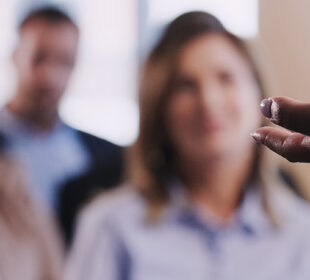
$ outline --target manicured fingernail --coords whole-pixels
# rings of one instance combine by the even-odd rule
[[[271,106],[272,104],[272,99],[263,99],[260,104],[260,108],[262,113],[265,117],[270,119],[272,116]]]
[[[254,132],[249,135],[251,136],[255,139],[253,140],[260,142],[262,137],[261,134],[257,133],[258,132]]]

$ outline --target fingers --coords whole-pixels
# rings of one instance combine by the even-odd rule
[[[261,103],[261,110],[264,116],[274,123],[281,126],[286,128],[303,134],[310,135],[310,103],[305,103],[294,100],[290,98],[282,97],[273,97],[275,98],[264,99]]]
[[[282,156],[291,162],[310,162],[310,137],[297,133],[278,128],[267,127],[263,127],[256,130],[251,136],[258,142],[266,146],[273,151]]]

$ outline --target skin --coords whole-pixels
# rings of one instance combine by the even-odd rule
[[[75,63],[78,44],[78,30],[73,24],[66,22],[51,23],[42,19],[33,19],[24,26],[20,31],[20,36],[18,44],[13,55],[13,61],[16,69],[17,77],[17,85],[15,94],[13,98],[9,103],[7,107],[15,115],[31,124],[36,130],[49,130],[55,123],[58,119],[58,109],[59,103],[67,87]]]
[[[290,98],[282,97],[269,98],[267,105],[270,107],[261,111],[271,122],[281,127],[263,127],[256,130],[252,135],[255,140],[292,162],[310,162],[310,125],[309,127],[310,119],[310,104],[297,101]],[[261,105],[262,106],[265,102],[263,101]]]
[[[230,217],[238,205],[244,182],[249,172],[254,153],[253,144],[248,134],[261,124],[261,118],[258,108],[260,92],[247,62],[232,43],[225,36],[218,34],[208,34],[195,39],[184,46],[180,53],[177,75],[166,109],[166,121],[171,140],[177,152],[179,168],[185,182],[188,187],[190,199],[195,203],[208,211],[212,211],[218,218],[225,220]]]

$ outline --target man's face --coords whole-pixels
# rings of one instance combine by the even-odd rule
[[[39,20],[33,20],[23,27],[20,34],[20,39],[14,57],[17,72],[18,94],[16,97],[21,105],[27,107],[27,109],[37,114],[56,114],[59,102],[66,88],[75,63],[78,41],[78,31],[71,23],[65,22],[53,23],[37,19]]]

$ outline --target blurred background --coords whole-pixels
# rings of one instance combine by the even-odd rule
[[[16,28],[18,21],[34,3],[55,3],[63,6],[79,23],[81,30],[81,41],[78,62],[68,90],[61,106],[61,115],[70,125],[109,140],[114,143],[124,146],[131,145],[137,136],[139,119],[136,100],[137,84],[139,65],[160,34],[166,23],[179,14],[188,10],[206,10],[216,15],[230,31],[250,41],[259,63],[263,69],[263,75],[267,83],[267,96],[290,96],[305,101],[310,101],[310,81],[308,77],[310,72],[310,21],[308,15],[310,2],[305,0],[294,1],[286,0],[181,0],[77,0],[41,1],[37,0],[2,1],[0,12],[0,92],[0,105],[4,104],[14,91],[15,74],[11,62],[11,53],[16,40]],[[292,165],[284,161],[281,163],[293,170],[297,180],[310,199],[310,194],[306,182],[310,180],[310,165],[296,164]]]

